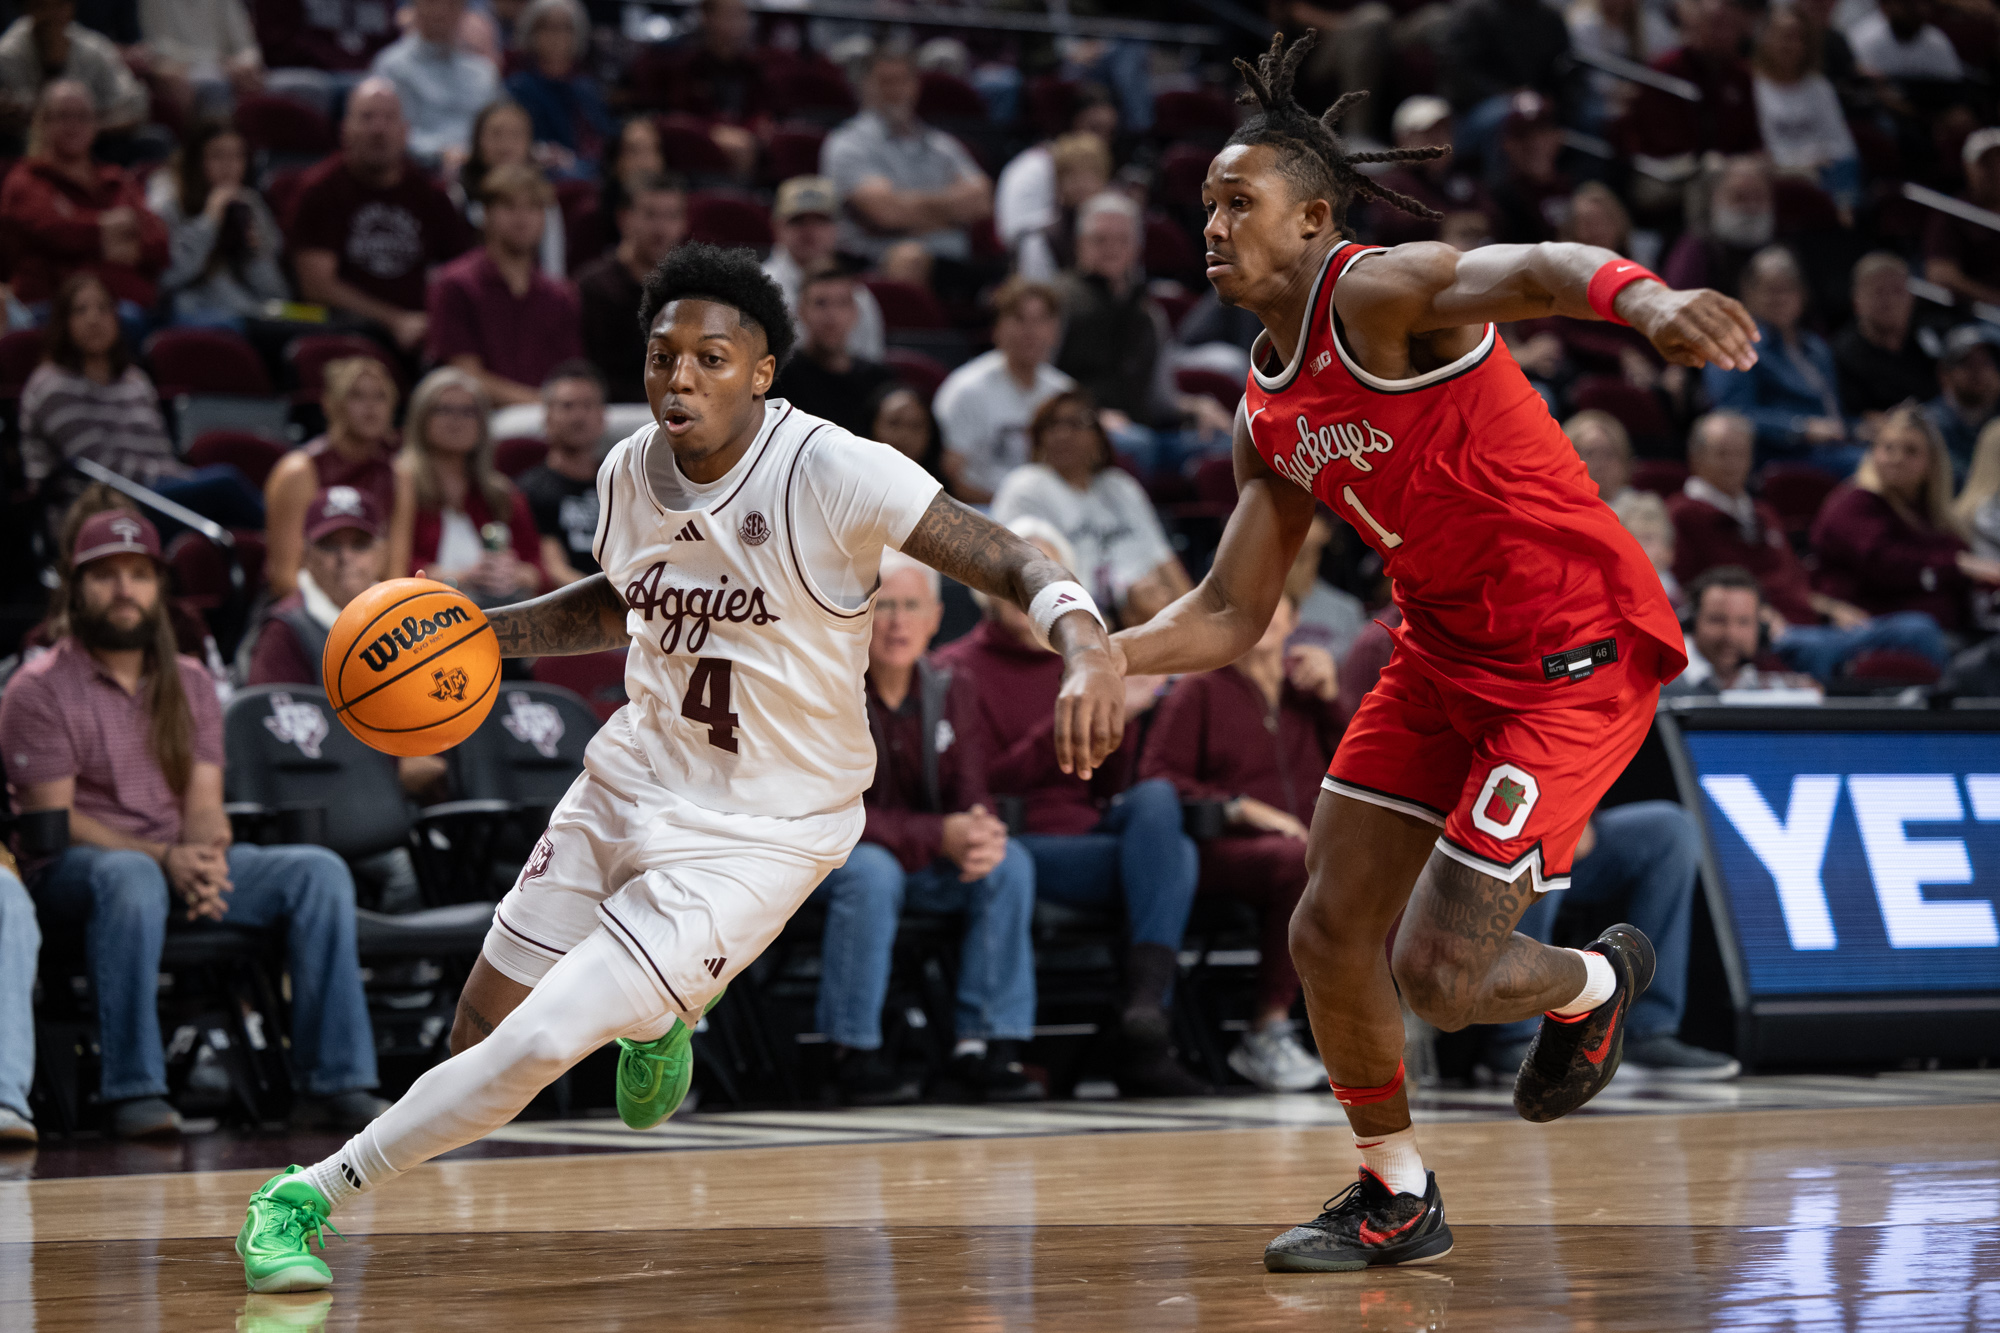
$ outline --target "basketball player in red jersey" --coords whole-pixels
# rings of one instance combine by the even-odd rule
[[[1354,243],[1342,224],[1357,194],[1425,212],[1357,172],[1354,164],[1440,155],[1444,149],[1349,155],[1332,130],[1354,93],[1316,120],[1292,99],[1293,75],[1312,33],[1242,68],[1256,113],[1212,162],[1205,181],[1207,273],[1221,300],[1254,311],[1264,324],[1233,439],[1240,500],[1202,585],[1145,625],[1113,637],[1130,674],[1200,672],[1234,660],[1263,634],[1318,501],[1342,515],[1382,557],[1404,617],[1393,657],[1341,740],[1311,825],[1308,885],[1290,932],[1316,1041],[1364,1158],[1359,1180],[1266,1249],[1271,1271],[1334,1271],[1436,1260],[1452,1248],[1436,1181],[1419,1157],[1404,1087],[1399,995],[1440,1030],[1547,1015],[1515,1082],[1515,1107],[1528,1120],[1553,1120],[1590,1100],[1618,1068],[1626,1010],[1652,977],[1653,948],[1635,928],[1615,926],[1584,952],[1547,947],[1512,931],[1534,894],[1566,886],[1574,849],[1595,805],[1645,737],[1661,685],[1685,667],[1680,627],[1648,559],[1601,501],[1573,449],[1496,334],[1495,323],[1553,314],[1629,322],[1677,365],[1751,366],[1756,327],[1739,303],[1711,291],[1677,292],[1614,252],[1575,244],[1491,246],[1465,253],[1431,242],[1382,249]]]

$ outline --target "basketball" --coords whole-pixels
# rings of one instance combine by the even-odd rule
[[[351,732],[373,748],[398,756],[434,755],[460,742],[477,728],[491,709],[502,664],[497,642],[483,611],[460,591],[429,579],[405,578],[378,583],[352,599],[331,628],[323,653],[323,682],[331,705]]]

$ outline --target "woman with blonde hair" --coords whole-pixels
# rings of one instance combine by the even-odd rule
[[[394,416],[400,392],[392,374],[382,362],[366,355],[336,359],[324,368],[321,403],[327,422],[327,431],[279,460],[266,481],[267,539],[266,578],[273,599],[294,593],[303,556],[305,512],[318,491],[335,486],[349,486],[369,497],[379,515],[391,512],[396,494],[392,458]]]
[[[404,445],[394,462],[395,491],[389,527],[389,574],[396,578],[422,569],[428,577],[462,588],[479,603],[497,605],[537,592],[549,584],[540,562],[540,539],[526,497],[494,467],[488,403],[476,379],[463,371],[445,367],[426,376],[413,393],[404,430]]]
[[[1947,632],[1963,632],[1970,620],[1970,595],[1975,587],[2000,585],[2000,561],[1970,552],[1951,504],[1951,462],[1940,433],[1918,404],[1906,403],[1886,413],[1852,480],[1830,494],[1811,528],[1811,541],[1821,563],[1815,582],[1819,590],[1877,615],[1908,611],[1926,611]]]
[[[2000,421],[1990,422],[1980,433],[1965,483],[1952,507],[1961,529],[1970,540],[1976,555],[2000,561]]]

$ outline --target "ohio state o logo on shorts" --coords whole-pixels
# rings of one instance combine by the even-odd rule
[[[1520,833],[1539,797],[1539,785],[1533,776],[1512,764],[1502,763],[1495,766],[1488,775],[1471,809],[1471,821],[1478,830],[1501,840],[1511,839]]]

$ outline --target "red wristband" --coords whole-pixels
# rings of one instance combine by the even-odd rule
[[[1594,273],[1587,290],[1587,300],[1592,309],[1604,320],[1622,325],[1628,322],[1616,314],[1613,307],[1616,296],[1631,283],[1643,280],[1661,281],[1656,274],[1631,260],[1617,259],[1603,265]]]

